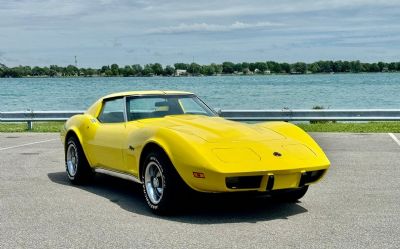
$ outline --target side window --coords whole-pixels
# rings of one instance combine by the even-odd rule
[[[114,99],[105,101],[101,114],[98,117],[99,121],[103,123],[118,123],[123,122],[125,121],[124,116],[124,99],[122,98],[117,98],[119,99]]]
[[[128,119],[129,121],[141,119],[146,118],[151,118],[165,116],[169,110],[169,106],[167,101],[165,98],[151,97],[149,98],[133,98],[128,100]]]

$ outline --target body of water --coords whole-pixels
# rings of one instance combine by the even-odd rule
[[[307,75],[277,75],[255,76],[227,76],[205,77],[183,77],[113,78],[0,78],[0,111],[18,111],[30,109],[35,110],[84,110],[100,97],[113,92],[136,90],[181,90],[194,92],[208,103],[211,107],[225,109],[280,109],[284,108],[297,109],[309,109],[317,105],[332,109],[383,108],[400,108],[400,73],[375,73],[373,74],[341,74]]]

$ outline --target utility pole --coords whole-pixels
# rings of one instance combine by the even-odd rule
[[[74,56],[75,60],[75,66],[76,68],[78,64],[77,63],[77,56]]]

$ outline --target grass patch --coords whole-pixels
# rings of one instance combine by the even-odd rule
[[[27,125],[27,123],[0,123],[0,132],[60,132],[62,127],[64,124],[64,122],[34,122],[33,125],[33,129],[29,131]]]
[[[355,123],[311,123],[313,124],[305,123],[296,124],[303,129],[308,132],[343,132],[366,133],[385,133],[389,132],[396,133],[400,133],[400,122],[396,121],[390,122],[377,122]],[[60,132],[64,122],[34,122],[33,125],[33,130],[29,131],[30,132]],[[0,132],[28,132],[26,123],[0,123]]]
[[[332,122],[326,123],[314,123],[310,124],[306,123],[296,124],[307,132],[342,132],[365,133],[385,133],[389,132],[394,133],[400,133],[400,122],[396,121],[390,122],[377,122],[355,123],[330,123]]]

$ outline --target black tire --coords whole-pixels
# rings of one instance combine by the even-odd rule
[[[308,189],[308,186],[305,186],[300,188],[291,190],[278,190],[272,193],[272,197],[277,200],[279,201],[286,202],[296,202],[303,197],[306,193]]]
[[[155,213],[161,215],[168,215],[180,210],[180,204],[186,189],[186,185],[181,178],[165,153],[161,151],[154,151],[147,154],[145,160],[144,159],[143,171],[141,175],[141,179],[143,187],[144,197],[150,209]],[[160,175],[156,174],[156,171],[160,172]],[[158,191],[162,189],[162,191]]]
[[[89,164],[81,146],[78,139],[74,136],[68,137],[67,143],[65,149],[65,160],[66,172],[69,179],[73,184],[84,184],[89,182],[93,178],[94,173]]]

